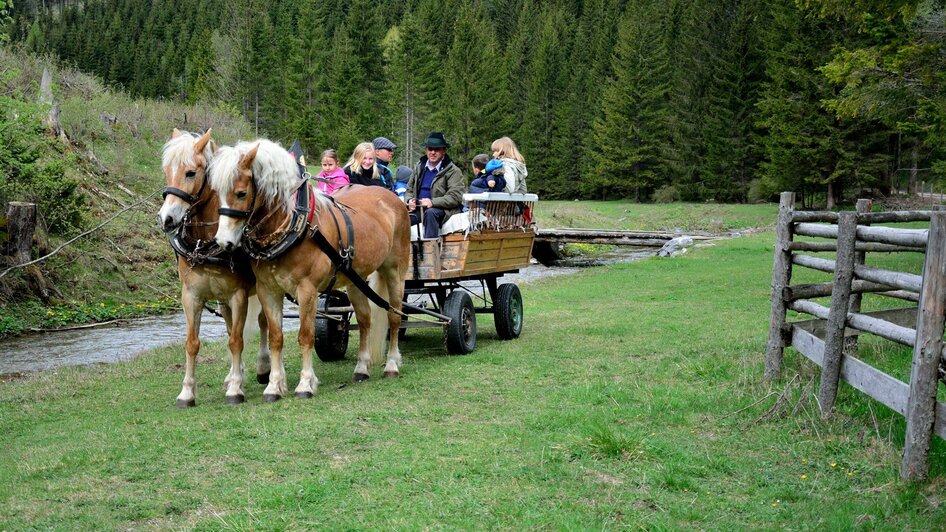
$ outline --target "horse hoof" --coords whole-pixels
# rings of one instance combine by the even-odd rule
[[[225,396],[225,404],[232,405],[241,404],[245,402],[245,398],[244,395],[234,395],[230,396]]]
[[[301,399],[310,399],[314,397],[313,393],[309,392],[296,392],[295,394],[296,398]]]
[[[268,372],[261,374],[257,374],[256,379],[257,377],[257,382],[260,384],[268,384],[269,380],[270,372]]]
[[[399,376],[399,372],[397,371],[393,371],[389,370],[384,372],[383,377],[386,378],[398,378]]]
[[[176,402],[176,406],[179,408],[184,408],[195,407],[196,403],[195,399],[185,400],[178,399]]]
[[[360,373],[354,373],[353,376],[353,381],[356,382],[361,382],[369,380],[369,375]]]
[[[271,403],[279,401],[281,398],[281,396],[274,394],[264,394],[263,397],[264,402]]]

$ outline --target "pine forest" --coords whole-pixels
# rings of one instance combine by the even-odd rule
[[[10,40],[32,52],[51,55],[135,96],[191,102],[242,115],[257,129],[254,133],[287,143],[299,138],[312,161],[327,147],[347,156],[357,142],[384,135],[399,145],[395,163],[408,165],[421,154],[419,144],[429,131],[443,131],[452,145],[450,155],[464,166],[495,139],[507,135],[517,143],[529,164],[530,190],[550,199],[618,199],[738,202],[770,200],[781,190],[795,190],[807,202],[834,204],[867,188],[882,193],[940,182],[946,173],[944,145],[946,109],[946,6],[940,1],[890,0],[161,0],[17,0],[11,13]]]

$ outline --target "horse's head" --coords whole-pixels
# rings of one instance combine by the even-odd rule
[[[218,194],[221,206],[219,210],[220,216],[215,240],[220,247],[228,251],[237,247],[240,243],[244,228],[261,198],[257,190],[253,172],[253,165],[260,144],[253,145],[247,149],[247,145],[244,143],[235,147],[225,147],[220,149],[214,162],[214,179],[211,186]]]
[[[211,170],[212,177],[211,186],[217,192],[221,206],[219,210],[220,217],[216,237],[217,244],[227,250],[237,247],[247,226],[255,221],[258,225],[267,219],[270,224],[282,221],[280,216],[272,217],[276,212],[291,213],[293,193],[300,187],[297,164],[294,157],[278,144],[265,139],[260,139],[251,143],[241,142],[234,148],[221,148],[215,155]]]
[[[158,223],[162,230],[169,231],[179,226],[190,208],[199,201],[207,188],[208,176],[207,171],[215,149],[210,130],[199,137],[174,129],[171,139],[164,146],[162,160],[162,168],[166,178],[166,186],[164,192],[164,202],[158,214]]]

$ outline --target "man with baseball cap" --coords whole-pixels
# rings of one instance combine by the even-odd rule
[[[454,164],[445,152],[450,145],[442,132],[431,132],[423,143],[425,153],[414,168],[410,177],[404,197],[406,201],[412,225],[423,222],[423,238],[437,238],[445,220],[460,211],[462,204],[462,197],[466,189],[461,170]]]
[[[389,167],[397,145],[384,136],[375,138],[372,142],[375,150],[375,159],[381,180],[387,188],[393,191],[395,181],[393,173]]]

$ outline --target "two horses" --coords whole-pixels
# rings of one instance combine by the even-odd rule
[[[178,406],[194,406],[194,367],[200,343],[198,336],[201,307],[208,298],[222,301],[230,335],[231,368],[226,381],[226,403],[243,402],[241,354],[248,296],[255,290],[262,305],[260,360],[268,339],[269,348],[265,362],[258,366],[258,380],[264,367],[271,367],[263,400],[276,401],[288,393],[283,359],[282,304],[285,293],[294,296],[299,305],[300,328],[298,338],[302,353],[302,368],[295,394],[302,399],[314,396],[319,383],[312,366],[316,305],[319,293],[353,284],[346,272],[370,281],[371,288],[391,305],[388,312],[369,302],[369,297],[357,288],[347,290],[359,325],[360,342],[353,380],[367,380],[371,365],[380,361],[386,338],[388,345],[384,377],[398,376],[401,360],[397,342],[403,291],[409,257],[409,221],[402,203],[395,195],[379,187],[352,186],[332,198],[310,190],[300,178],[294,157],[274,142],[263,140],[215,149],[208,133],[198,139],[176,132],[165,147],[163,165],[168,184],[158,222],[166,230],[190,223],[198,245],[213,245],[215,254],[230,254],[229,268],[204,264],[194,265],[179,256],[179,273],[182,283],[182,301],[188,321],[184,388],[177,399]],[[272,249],[299,219],[293,208],[299,194],[306,195],[311,212],[304,216],[302,236],[274,254],[256,254],[254,259],[239,258],[240,248]],[[329,258],[345,257],[345,267],[340,267]],[[332,249],[321,248],[312,237],[321,236],[322,245]]]

